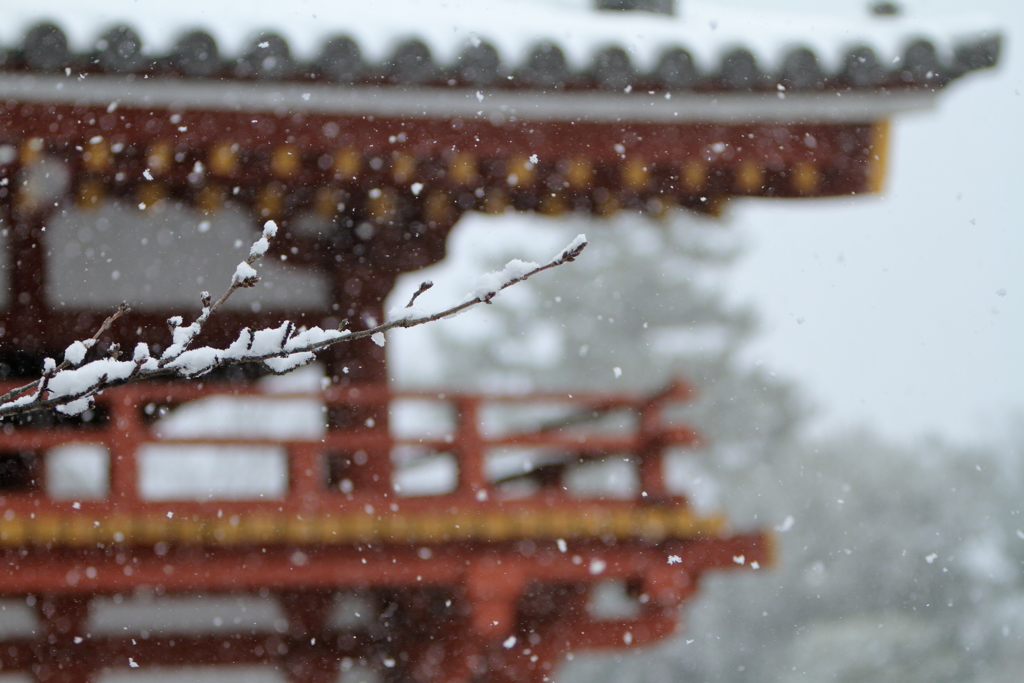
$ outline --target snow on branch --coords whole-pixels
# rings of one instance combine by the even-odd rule
[[[278,229],[274,221],[267,221],[260,238],[254,242],[246,260],[238,264],[223,295],[214,302],[208,292],[201,292],[201,312],[187,327],[181,315],[168,319],[171,343],[158,358],[151,356],[148,346],[142,342],[136,346],[130,360],[121,360],[118,344],[110,345],[107,357],[86,361],[89,352],[114,322],[131,311],[125,302],[103,322],[92,337],[72,343],[65,351],[63,361],[58,365],[54,359],[46,358],[39,379],[0,395],[0,418],[50,409],[69,415],[78,415],[91,407],[93,397],[110,388],[148,379],[199,377],[219,368],[258,361],[275,374],[284,374],[311,362],[318,351],[338,343],[370,337],[382,346],[385,332],[394,328],[409,328],[453,316],[480,303],[487,304],[502,291],[539,273],[575,260],[587,245],[586,236],[580,235],[545,265],[513,259],[502,270],[482,276],[473,290],[459,303],[443,310],[429,312],[414,306],[419,296],[431,288],[432,283],[424,282],[405,308],[392,309],[386,322],[364,330],[299,328],[287,320],[277,327],[254,330],[248,327],[240,331],[236,340],[225,348],[191,347],[205,325],[235,291],[256,285],[260,278],[254,266],[267,251]]]

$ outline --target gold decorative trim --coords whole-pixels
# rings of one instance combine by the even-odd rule
[[[82,154],[82,159],[86,170],[93,172],[101,172],[108,169],[112,161],[110,145],[105,139],[100,138],[90,141]]]
[[[805,195],[811,195],[817,192],[820,186],[821,177],[817,168],[813,162],[799,162],[794,167],[792,171],[792,179],[793,189],[800,194]]]
[[[872,126],[865,186],[866,191],[876,193],[883,192],[887,171],[887,158],[888,154],[890,121],[886,119],[877,122]]]
[[[237,173],[238,169],[238,161],[236,155],[237,145],[230,142],[219,142],[212,146],[208,154],[208,163],[209,169],[213,174],[224,177],[231,176]]]
[[[274,175],[281,179],[287,179],[292,177],[297,174],[301,167],[302,162],[299,150],[292,145],[285,145],[275,149],[271,158],[271,169]]]
[[[735,179],[735,187],[738,192],[748,194],[753,194],[758,193],[762,190],[764,182],[762,169],[756,162],[747,160],[741,162],[737,167]]]
[[[651,178],[650,170],[646,161],[640,157],[632,157],[625,161],[621,168],[621,181],[624,187],[630,190],[639,191],[646,190],[650,184]]]
[[[725,523],[721,517],[696,517],[685,509],[653,508],[647,509],[583,510],[496,510],[440,514],[394,513],[383,515],[352,513],[335,515],[268,513],[223,517],[195,515],[169,518],[164,514],[129,515],[119,514],[98,518],[77,514],[51,514],[33,517],[6,514],[0,521],[0,547],[61,545],[76,547],[94,547],[98,544],[153,545],[159,542],[230,547],[273,543],[342,545],[352,543],[385,543],[401,545],[462,541],[477,542],[505,542],[523,539],[579,539],[612,537],[621,541],[661,542],[719,534]]]

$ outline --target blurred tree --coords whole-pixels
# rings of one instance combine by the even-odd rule
[[[398,286],[391,299],[397,306],[426,274],[437,283],[455,281],[445,270],[477,272],[501,267],[511,256],[526,254],[541,261],[567,236],[586,232],[590,242],[585,259],[578,260],[571,272],[555,272],[543,281],[525,282],[483,310],[396,337],[389,346],[394,374],[399,384],[456,386],[490,390],[633,390],[655,392],[680,375],[695,385],[698,398],[685,417],[703,432],[721,458],[747,460],[771,453],[773,444],[787,436],[805,410],[794,390],[765,371],[747,368],[737,357],[756,328],[754,312],[726,301],[721,283],[730,265],[741,253],[738,235],[714,221],[674,211],[661,220],[623,213],[604,221],[585,218],[540,221],[514,216],[495,218],[467,215],[450,238],[449,258],[432,273],[417,273]]]
[[[998,448],[954,447],[932,439],[911,445],[886,444],[865,430],[816,441],[798,432],[808,408],[797,391],[767,371],[744,362],[740,354],[756,329],[754,312],[728,302],[722,282],[741,250],[738,235],[717,223],[673,213],[660,221],[625,215],[600,223],[574,218],[541,226],[517,217],[468,217],[451,238],[449,267],[476,272],[501,265],[512,255],[534,248],[541,259],[569,235],[586,231],[591,243],[587,259],[549,279],[528,282],[485,310],[397,337],[389,345],[400,382],[508,390],[629,388],[654,391],[680,372],[695,384],[699,396],[685,417],[708,437],[707,448],[670,459],[669,481],[702,507],[725,508],[737,526],[774,526],[779,533],[778,566],[762,573],[709,576],[689,611],[689,622],[681,636],[651,651],[576,658],[559,673],[563,682],[625,683],[874,681],[1006,683],[1018,675],[1024,650],[1024,524],[1023,418],[1015,436]]]
[[[780,525],[779,565],[764,577],[716,577],[706,586],[692,612],[688,637],[722,651],[721,641],[730,640],[729,656],[708,656],[706,648],[695,648],[692,660],[701,680],[850,681],[990,681],[1000,667],[1008,667],[1024,641],[1024,539],[1020,539],[1021,464],[1011,455],[1016,449],[957,448],[931,439],[909,446],[887,445],[865,431],[812,442],[807,439],[781,451],[773,462],[731,473],[723,487],[734,493],[723,500],[737,519],[756,518]]]

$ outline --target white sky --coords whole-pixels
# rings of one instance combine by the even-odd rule
[[[944,92],[938,111],[898,117],[892,129],[888,186],[882,197],[792,202],[757,200],[732,203],[728,223],[748,236],[749,250],[732,278],[732,295],[738,300],[754,301],[761,311],[764,330],[749,356],[781,375],[797,379],[822,408],[814,423],[815,430],[866,424],[901,440],[931,433],[959,440],[987,439],[1005,430],[1009,415],[1024,416],[1024,228],[1019,210],[1024,160],[1022,59],[1013,38],[1024,34],[1024,4],[1016,0],[979,0],[969,3],[941,0],[903,2],[918,14],[988,11],[1006,27],[1000,70],[969,76]],[[781,0],[778,5],[823,11],[830,3],[810,0]]]

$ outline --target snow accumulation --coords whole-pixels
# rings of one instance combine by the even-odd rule
[[[257,359],[283,353],[287,355],[267,358],[263,361],[272,371],[281,373],[290,371],[311,361],[315,354],[303,350],[315,345],[328,343],[348,335],[348,331],[326,330],[315,327],[292,333],[296,330],[291,322],[285,322],[277,328],[267,328],[257,331],[243,330],[235,341],[228,348],[223,350],[205,347],[184,351],[165,364],[166,368],[179,371],[187,377],[202,374],[212,369],[218,364],[227,360],[240,361],[247,359]]]
[[[251,245],[249,257],[251,259],[265,255],[269,247],[269,239],[276,237],[278,228],[276,222],[271,219],[265,222],[261,237]]]
[[[250,257],[263,256],[269,248],[269,242],[266,237],[262,237],[253,243],[250,249]]]
[[[587,239],[585,234],[581,233],[574,238],[573,241],[552,258],[552,261],[558,261],[565,258],[569,255],[578,250],[587,244]]]
[[[80,365],[85,357],[89,347],[83,341],[75,341],[65,349],[64,359],[69,363],[74,366]]]
[[[529,262],[518,259],[511,259],[502,270],[487,273],[479,277],[476,283],[464,297],[462,303],[481,301],[487,302],[508,286],[528,277],[542,266],[535,262]],[[408,305],[403,307],[394,307],[389,311],[388,320],[392,322],[407,320],[422,320],[434,314],[414,305]],[[547,265],[557,265],[569,260],[587,245],[586,234],[579,234],[567,246],[563,248],[549,261]],[[374,334],[374,341],[383,346],[383,334],[379,342]]]
[[[115,381],[125,379],[131,375],[136,369],[136,364],[131,361],[120,361],[112,359],[99,359],[75,369],[61,371],[51,378],[48,384],[48,388],[52,395],[61,396],[74,396],[82,393],[99,383],[104,378],[109,381]]]
[[[257,271],[248,263],[243,261],[239,263],[233,275],[232,282],[237,283],[252,282],[258,278]],[[258,244],[265,240],[262,238],[252,245],[252,250],[256,250]]]
[[[148,345],[144,343],[138,343],[133,353],[133,361],[137,363],[143,362],[150,356]]]
[[[293,334],[284,345],[284,350],[291,351],[302,348],[306,348],[311,345],[320,344],[342,338],[351,334],[348,330],[343,331],[333,330],[324,330],[318,327],[312,327],[312,328],[301,330]]]
[[[438,63],[452,65],[466,47],[485,41],[495,46],[506,69],[521,67],[538,44],[547,41],[561,47],[571,68],[589,69],[597,53],[610,46],[623,46],[638,69],[651,70],[667,48],[684,47],[691,52],[701,71],[718,64],[722,55],[739,47],[750,50],[761,65],[775,70],[793,47],[809,47],[825,66],[837,71],[849,50],[863,46],[873,48],[882,63],[893,63],[911,41],[923,38],[934,43],[941,57],[950,58],[956,43],[997,34],[997,24],[986,17],[962,16],[943,19],[907,15],[872,17],[860,2],[843,7],[830,7],[827,15],[788,14],[770,7],[757,11],[724,6],[711,0],[684,0],[676,16],[595,11],[589,2],[555,3],[538,0],[453,0],[449,2],[425,2],[418,0],[377,0],[369,4],[334,0],[297,0],[284,4],[270,0],[251,0],[240,13],[235,4],[191,0],[140,3],[133,0],[97,0],[87,3],[69,3],[65,0],[39,0],[29,3],[7,3],[0,12],[0,46],[18,46],[27,32],[44,21],[56,22],[66,34],[71,52],[92,53],[100,36],[114,26],[128,25],[142,38],[143,52],[152,56],[168,55],[181,35],[200,28],[214,37],[221,55],[230,60],[246,55],[259,35],[272,30],[286,41],[295,59],[315,61],[328,39],[346,35],[356,41],[366,61],[381,63],[389,58],[399,44],[412,38],[423,40]]]
[[[501,271],[490,272],[480,276],[475,286],[466,296],[465,301],[484,300],[491,298],[504,287],[513,282],[522,278],[532,271],[540,267],[536,262],[527,262],[517,259],[513,259],[507,263]]]
[[[352,334],[348,331],[324,330],[318,327],[297,330],[293,323],[286,321],[276,328],[267,328],[255,331],[246,328],[226,350],[207,347],[188,349],[188,345],[202,328],[197,322],[184,328],[178,315],[173,320],[173,342],[158,360],[150,357],[147,344],[137,344],[131,361],[121,361],[111,358],[97,359],[80,366],[55,372],[56,366],[54,359],[45,359],[44,372],[54,374],[45,378],[46,400],[74,399],[57,406],[58,411],[71,415],[80,414],[91,406],[91,397],[98,387],[166,371],[172,371],[179,376],[190,377],[202,375],[227,362],[261,361],[275,373],[287,373],[316,359],[314,350]],[[85,357],[87,344],[74,342],[65,354],[73,365],[81,363]],[[36,401],[37,393],[29,392],[3,405],[8,408],[23,406]]]

